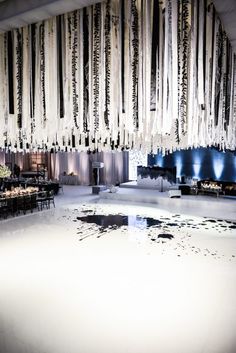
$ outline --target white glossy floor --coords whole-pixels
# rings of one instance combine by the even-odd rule
[[[117,193],[111,193],[107,190],[100,192],[100,198],[107,200],[112,200],[116,202],[132,203],[151,204],[155,207],[183,214],[192,214],[204,217],[204,216],[216,218],[221,218],[223,209],[223,217],[229,220],[236,220],[236,197],[224,196],[217,197],[214,195],[182,195],[181,198],[170,198],[168,195],[168,191],[164,192],[160,192],[155,189],[132,188],[124,187],[118,189]]]
[[[91,196],[91,188],[67,186],[64,190],[64,195],[58,195],[55,209],[0,222],[0,353],[183,353],[236,353],[236,232],[235,225],[224,221],[216,222],[198,217],[185,214],[177,215],[174,209],[170,212],[148,205],[128,205],[126,201],[119,205],[110,200],[101,200],[96,196]],[[97,226],[78,221],[76,217],[90,214],[121,214],[130,216],[129,226],[109,230],[105,233],[100,233]],[[145,227],[145,216],[161,220],[161,228]],[[157,238],[160,233],[173,234],[173,240]],[[134,226],[135,215],[139,215],[139,226]],[[223,209],[221,214],[215,217],[227,218]]]

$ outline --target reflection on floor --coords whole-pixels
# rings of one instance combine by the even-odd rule
[[[217,197],[214,195],[182,195],[181,198],[170,198],[167,191],[165,192],[161,192],[155,189],[154,190],[138,188],[123,188],[118,189],[116,193],[111,193],[107,190],[100,192],[100,198],[105,200],[118,202],[127,202],[129,203],[134,202],[143,204],[148,203],[166,210],[174,212],[192,214],[200,216],[204,216],[217,218],[221,218],[223,208],[224,212],[224,217],[231,220],[234,220],[236,216],[236,198],[223,196]]]
[[[0,353],[95,353],[99,352],[132,353],[206,353],[236,353],[236,308],[234,304],[236,291],[236,221],[223,220],[225,215],[223,211],[220,219],[199,217],[182,213],[172,212],[148,205],[130,205],[126,203],[118,204],[91,196],[89,188],[65,187],[64,194],[57,197],[55,209],[1,222],[0,235]]]

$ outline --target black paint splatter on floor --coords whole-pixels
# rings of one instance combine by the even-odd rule
[[[79,216],[75,219],[73,220],[74,222],[81,221],[86,223],[90,223],[95,224],[100,227],[101,231],[103,231],[109,228],[110,229],[116,229],[125,226],[131,225],[140,228],[159,227],[162,223],[162,221],[149,217],[143,217],[137,216],[137,217],[118,214],[115,215],[111,214],[107,215],[99,214],[92,214],[94,215]]]
[[[206,231],[211,230],[222,237],[225,233],[235,234],[236,222],[208,218],[200,219],[184,218],[178,214],[168,217],[161,216],[157,219],[145,215],[127,215],[120,212],[109,214],[104,207],[83,205],[80,209],[68,210],[70,213],[66,218],[75,224],[78,223],[77,228],[77,233],[80,241],[90,237],[94,237],[99,238],[120,228],[121,234],[127,235],[131,228],[137,228],[137,234],[144,234],[148,240],[159,247],[162,255],[167,251],[174,251],[178,257],[189,255],[207,257],[211,257],[216,260],[226,258],[226,256],[214,249],[200,248],[194,245],[192,235],[197,231],[202,230]],[[235,260],[235,254],[231,254],[229,260]],[[131,232],[136,234],[136,230]],[[188,231],[190,229],[191,236]],[[141,244],[139,240],[136,241]]]
[[[90,209],[87,209],[85,210],[80,211],[83,213],[90,213],[94,212],[94,211]]]
[[[175,237],[171,234],[165,233],[161,233],[163,234],[158,234],[158,238],[162,238],[171,240],[172,239]]]
[[[124,225],[128,225],[128,218],[127,216],[117,215],[107,215],[95,214],[93,215],[89,215],[82,217],[81,216],[76,219],[75,221],[81,221],[83,222],[95,224],[102,228],[103,230],[111,227],[113,228],[117,228],[122,226]]]

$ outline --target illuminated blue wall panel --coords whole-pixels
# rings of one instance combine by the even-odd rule
[[[153,155],[148,155],[148,165],[156,165],[164,167],[172,167],[176,166],[177,170],[177,177],[185,176],[200,179],[210,179],[225,181],[236,181],[236,152],[222,152],[212,148],[198,148],[196,149],[192,149],[181,151],[177,151],[172,154],[167,155],[163,157],[159,154]]]

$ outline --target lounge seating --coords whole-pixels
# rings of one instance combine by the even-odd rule
[[[198,193],[202,193],[215,194],[218,196],[221,195],[225,195],[236,196],[236,183],[232,182],[223,181],[205,180],[200,180],[202,181],[198,181],[197,185],[198,189]]]
[[[225,195],[236,196],[236,183],[232,183],[234,184],[229,185],[231,184],[225,186],[225,190],[224,188]]]

